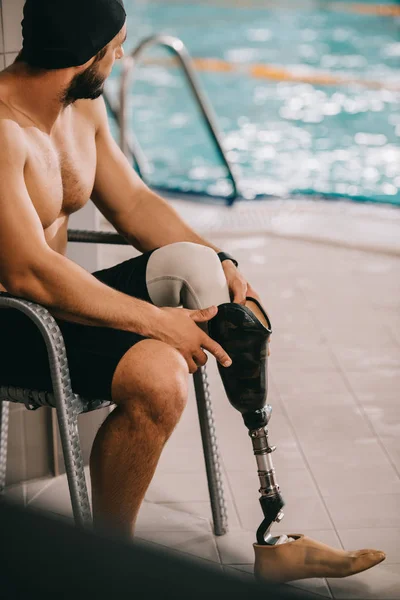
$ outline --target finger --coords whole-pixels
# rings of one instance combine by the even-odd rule
[[[216,341],[211,338],[206,334],[202,338],[201,346],[210,352],[223,366],[227,367],[231,365],[232,361],[228,354],[225,351]]]
[[[198,366],[204,366],[207,362],[208,358],[206,354],[201,350],[195,353],[197,354],[193,354],[193,359]]]
[[[197,371],[198,367],[193,359],[187,359],[187,363],[189,368],[189,372],[190,374],[194,374]]]
[[[190,317],[196,322],[202,322],[207,321],[214,317],[217,313],[218,312],[218,308],[216,306],[212,306],[204,309],[199,309],[191,312]]]
[[[238,283],[239,284],[235,284],[232,288],[233,294],[233,302],[240,304],[244,304],[246,299],[246,294],[247,286],[248,285],[244,286],[242,284]]]

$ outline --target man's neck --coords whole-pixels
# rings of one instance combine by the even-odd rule
[[[53,71],[47,71],[35,73],[30,71],[28,67],[23,63],[15,63],[1,73],[5,77],[12,78],[12,89],[10,90],[9,101],[13,109],[18,111],[23,114],[28,118],[39,128],[49,134],[51,134],[54,125],[66,108],[63,102],[63,93],[68,86],[71,80],[73,75],[70,74],[68,69]]]

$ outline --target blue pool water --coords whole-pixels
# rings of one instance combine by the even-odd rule
[[[297,1],[239,0],[165,1],[125,0],[128,16],[127,52],[146,36],[161,32],[180,37],[194,58],[213,59],[209,67],[198,70],[198,76],[216,114],[225,139],[225,147],[238,172],[242,196],[251,199],[263,194],[284,197],[297,193],[346,197],[400,205],[400,73],[398,68],[400,55],[399,15],[381,16],[378,5],[370,1],[360,3],[301,0]],[[167,62],[165,49],[148,53],[153,60],[137,70],[130,105],[131,125],[152,166],[148,181],[153,185],[227,196],[231,191],[230,183],[207,134],[182,76],[176,68]],[[112,75],[109,92],[116,92],[120,72],[117,66]],[[255,78],[254,74],[260,66],[268,66],[269,71]],[[217,70],[220,63],[231,70]],[[399,6],[387,2],[382,8]],[[329,76],[329,86],[320,80]]]

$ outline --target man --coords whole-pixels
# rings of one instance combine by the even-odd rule
[[[267,323],[261,306],[245,299],[249,296],[260,302],[260,298],[238,270],[233,259],[219,260],[219,249],[196,234],[165,201],[149,190],[135,173],[110,134],[101,90],[116,60],[123,57],[122,46],[126,37],[126,16],[121,0],[27,0],[24,10],[22,51],[13,65],[0,74],[0,289],[46,306],[58,320],[66,344],[73,389],[83,395],[111,399],[118,406],[101,426],[93,445],[90,468],[93,491],[94,526],[110,525],[127,536],[132,534],[138,511],[164,445],[177,423],[186,403],[188,375],[207,362],[206,349],[225,367],[232,363],[224,349],[207,335],[207,323],[217,312],[217,305],[233,301],[251,308],[263,324]],[[82,208],[89,197],[121,234],[143,254],[112,268],[90,274],[65,257],[69,214]],[[0,364],[10,384],[39,389],[51,389],[44,346],[35,327],[20,314],[10,311],[0,316],[1,337],[9,342],[2,347]],[[21,335],[13,348],[15,330]]]

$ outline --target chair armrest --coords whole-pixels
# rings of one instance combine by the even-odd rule
[[[120,245],[129,245],[128,241],[120,235],[118,233],[101,231],[77,230],[68,230],[68,242],[93,243],[109,244]]]
[[[67,358],[63,336],[57,323],[47,309],[40,305],[30,301],[16,297],[4,292],[0,292],[0,309],[5,308],[13,308],[18,310],[25,314],[38,328],[46,344],[53,388],[53,394],[57,408],[60,407],[58,403],[65,404],[65,399],[71,395],[76,396],[72,390]],[[37,397],[38,402],[33,401],[32,406],[27,408],[34,408],[44,403],[43,393],[41,397],[42,403]],[[75,401],[75,408],[82,412],[81,407],[77,406]]]

